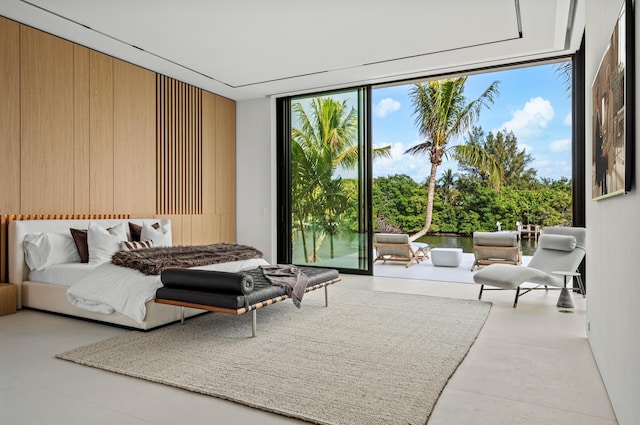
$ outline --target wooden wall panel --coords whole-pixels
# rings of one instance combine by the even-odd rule
[[[203,91],[202,102],[202,184],[202,210],[203,214],[214,214],[216,211],[216,100],[217,96],[209,92]]]
[[[20,52],[19,48],[20,26],[16,22],[0,17],[0,157],[2,161],[0,168],[0,213],[5,214],[16,213],[20,211],[20,79]]]
[[[128,213],[135,217],[155,215],[172,218],[176,244],[201,244],[235,241],[235,103],[184,83],[161,76],[97,52],[0,17],[0,156],[0,213],[33,214],[105,214]],[[170,174],[172,184],[162,196],[172,196],[181,212],[167,215],[156,212],[158,163],[153,159],[163,153],[157,149],[160,130],[171,133],[175,142],[161,164]],[[162,122],[157,114],[160,104],[172,118]],[[168,82],[163,89],[155,85],[162,80]]]
[[[114,58],[114,87],[114,212],[125,212],[135,215],[151,215],[155,213],[156,187],[156,129],[155,125],[156,115],[156,101],[155,97],[156,83],[155,73]]]
[[[74,182],[74,203],[72,212],[76,214],[85,214],[90,212],[90,118],[90,50],[82,46],[74,45],[74,153],[73,160]]]
[[[114,213],[114,159],[113,126],[113,58],[91,50],[90,55],[90,198],[90,213]]]
[[[193,215],[183,215],[179,217],[181,217],[182,232],[182,238],[181,245],[194,245],[193,240],[194,235],[193,234]],[[212,242],[207,242],[210,243]]]
[[[73,151],[73,49],[72,43],[22,25],[20,46],[21,54],[21,212],[33,213],[66,213],[73,207],[73,184],[74,176],[72,163]]]
[[[217,214],[229,214],[235,216],[236,208],[236,186],[235,182],[236,170],[235,133],[236,124],[235,103],[236,102],[216,95],[216,112],[215,116],[216,130],[216,158],[215,169],[216,175],[215,179],[216,207]]]
[[[192,216],[192,244],[198,245],[222,242],[221,235],[221,229],[220,216],[215,214],[205,214],[201,215],[196,215]]]
[[[236,218],[235,214],[221,214],[220,217],[220,226],[221,230],[220,239],[221,242],[234,243],[236,242]]]
[[[157,156],[157,212],[163,214],[202,214],[202,193],[201,189],[202,169],[202,90],[162,75],[157,75]]]

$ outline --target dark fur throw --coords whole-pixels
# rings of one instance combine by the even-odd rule
[[[118,265],[136,269],[147,275],[158,275],[166,268],[185,268],[255,258],[262,258],[262,253],[257,249],[243,245],[219,243],[209,245],[193,246],[156,247],[127,251],[119,251],[112,256],[112,263]]]

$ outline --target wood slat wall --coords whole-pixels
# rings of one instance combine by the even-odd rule
[[[235,241],[235,102],[5,18],[0,16],[0,215],[73,213],[79,215],[130,213],[132,217],[157,217],[172,219],[172,232],[175,244],[203,244]],[[6,223],[0,223],[0,282],[6,275]]]
[[[157,107],[157,177],[156,214],[202,214],[202,90],[171,78],[158,74],[156,79]]]

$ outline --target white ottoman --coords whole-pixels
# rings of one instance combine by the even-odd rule
[[[432,248],[430,251],[431,255],[431,259],[434,266],[456,267],[460,266],[462,260],[462,256],[463,250],[460,248]]]

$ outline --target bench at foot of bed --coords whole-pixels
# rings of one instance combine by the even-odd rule
[[[238,273],[229,273],[203,270],[183,269],[170,269],[162,273],[164,287],[157,289],[155,302],[165,304],[180,306],[183,312],[185,307],[221,313],[240,315],[252,311],[252,336],[256,337],[257,319],[257,310],[267,306],[290,298],[283,287],[271,284],[263,274],[260,267]],[[325,288],[325,307],[328,307],[328,286],[341,280],[337,270],[331,269],[304,267],[298,267],[308,278],[305,293],[321,288]],[[184,323],[183,316],[180,323]]]

